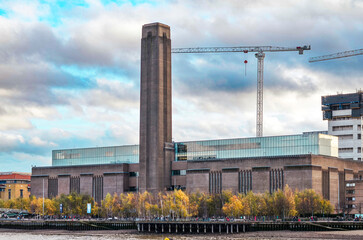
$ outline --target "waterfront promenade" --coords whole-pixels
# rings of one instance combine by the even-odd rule
[[[83,220],[76,220],[72,221],[66,220],[0,220],[0,229],[47,230],[88,231],[134,230],[140,233],[157,234],[213,234],[234,234],[250,232],[271,231],[336,231],[359,230],[363,230],[363,222],[345,221],[339,221],[295,222],[291,221],[283,222],[247,222],[241,221],[223,222],[201,221],[105,221]]]

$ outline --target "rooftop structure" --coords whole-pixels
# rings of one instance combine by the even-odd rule
[[[331,95],[322,97],[322,103],[323,119],[328,121],[328,134],[340,137],[339,138],[339,156],[340,158],[356,160],[362,161],[362,142],[361,138],[362,134],[363,99],[363,91],[358,91],[355,93]]]
[[[338,138],[333,136],[322,134],[317,132],[295,135],[260,137],[210,140],[181,142],[177,142],[172,145],[175,152],[174,161],[213,160],[259,157],[284,156],[292,156],[308,154],[322,155],[336,157],[338,156]],[[52,156],[52,166],[88,165],[97,164],[139,163],[139,145],[102,147],[93,148],[73,149],[54,150]]]

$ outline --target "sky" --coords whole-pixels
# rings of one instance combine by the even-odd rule
[[[355,92],[363,87],[363,55],[315,63],[308,63],[309,57],[362,48],[363,30],[363,0],[303,0],[297,1],[275,0],[162,0],[158,1],[132,0],[0,0],[0,171],[14,171],[31,172],[31,166],[51,166],[51,150],[59,149],[138,144],[139,136],[140,47],[142,24],[160,22],[171,26],[172,47],[199,47],[272,46],[291,47],[311,45],[311,50],[299,56],[297,52],[266,53],[264,68],[264,136],[299,134],[305,131],[327,130],[327,122],[322,120],[321,105],[321,96],[334,94]],[[211,54],[172,54],[173,111],[173,141],[179,141],[251,137],[255,136],[257,63],[254,53],[215,53]]]

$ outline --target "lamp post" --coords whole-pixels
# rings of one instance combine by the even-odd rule
[[[44,216],[44,177],[43,179],[43,218]]]

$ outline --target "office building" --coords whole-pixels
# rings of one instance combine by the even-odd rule
[[[328,121],[328,134],[340,137],[339,138],[339,157],[341,158],[362,161],[362,129],[363,103],[363,91],[358,91],[355,93],[331,95],[322,97],[322,103],[323,119]]]

